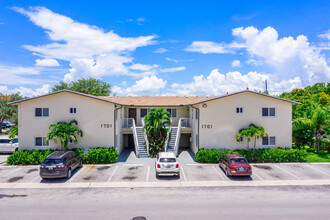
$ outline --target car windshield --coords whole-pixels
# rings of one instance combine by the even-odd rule
[[[0,139],[0,143],[10,143],[11,140],[9,139]]]
[[[169,163],[173,162],[176,162],[176,159],[174,158],[160,158],[160,162],[171,162]]]
[[[47,165],[59,164],[63,163],[63,159],[45,159],[43,163]]]
[[[230,158],[230,163],[233,164],[246,164],[249,163],[245,160],[247,159],[241,158],[232,158],[231,160]]]

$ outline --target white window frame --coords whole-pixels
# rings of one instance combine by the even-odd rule
[[[71,114],[77,114],[76,113],[76,107],[70,107],[69,112]],[[72,113],[71,113],[71,109],[72,109]]]
[[[269,136],[267,137],[263,137],[262,140],[262,146],[276,146],[276,136]],[[268,144],[263,144],[263,138],[267,138],[268,140]],[[274,138],[275,142],[274,140],[274,144],[270,144],[270,138]]]
[[[276,117],[276,108],[274,107],[262,107],[261,111],[262,109],[261,113],[262,117]],[[268,109],[268,115],[266,116],[263,115],[263,110],[264,108]],[[270,109],[274,109],[274,114],[275,112],[274,116],[270,116]]]
[[[40,147],[49,146],[49,143],[47,146],[46,141],[47,137],[43,137],[37,136],[39,137],[35,137],[35,146]],[[42,144],[41,145],[37,145],[37,141],[36,140],[37,138],[41,138],[42,140]]]
[[[166,111],[167,111],[170,113],[172,118],[176,118],[177,116],[177,109],[175,108],[167,108]],[[172,114],[172,110],[175,110],[176,113],[174,117]],[[171,111],[169,111],[169,110],[170,110]]]
[[[35,112],[34,110],[35,116],[36,118],[49,117],[49,108],[35,107]],[[41,109],[41,116],[37,116],[36,113],[36,109]],[[46,117],[44,114],[44,109],[48,109],[48,114]]]
[[[236,115],[237,114],[243,114],[243,107],[236,107]],[[237,112],[238,109],[240,111]]]

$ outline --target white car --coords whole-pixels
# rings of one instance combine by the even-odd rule
[[[173,175],[180,176],[180,171],[179,164],[174,153],[170,152],[162,152],[157,154],[155,165],[156,175],[157,178],[160,175]]]
[[[18,150],[18,138],[16,138],[12,140],[8,138],[8,136],[1,137],[0,135],[0,153],[11,153]]]

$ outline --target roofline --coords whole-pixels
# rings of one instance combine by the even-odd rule
[[[30,98],[24,99],[21,100],[8,103],[8,104],[12,105],[27,101],[28,101],[40,98],[52,95],[60,93],[65,92],[71,93],[83,96],[95,99],[102,101],[108,102],[119,105],[124,105],[126,104],[122,104],[108,100],[100,98],[99,97],[87,94],[74,91],[65,89],[63,90],[62,90],[50,93],[43,95]]]
[[[194,105],[206,102],[211,101],[218,99],[223,98],[234,95],[246,92],[250,92],[256,94],[265,96],[271,98],[277,99],[282,101],[289,102],[296,105],[301,105],[301,103],[285,99],[284,99],[277,97],[276,97],[269,95],[257,92],[248,90],[244,90],[242,91],[241,91],[229,94],[224,95],[214,98],[190,104],[190,105]]]

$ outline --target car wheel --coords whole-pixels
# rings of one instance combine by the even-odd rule
[[[67,179],[69,179],[70,178],[72,174],[71,169],[68,169],[67,175]]]
[[[179,172],[176,176],[180,178],[180,174]]]
[[[18,151],[18,148],[15,148],[15,152]]]
[[[156,173],[156,177],[159,177],[159,173],[157,171]]]
[[[225,172],[226,176],[230,176],[229,175],[228,169],[225,169]]]

